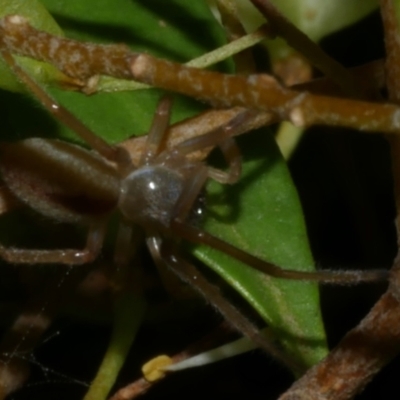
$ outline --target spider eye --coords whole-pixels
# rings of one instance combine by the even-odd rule
[[[205,216],[206,200],[205,190],[203,189],[200,193],[196,199],[190,212],[188,218],[188,223],[195,226],[199,227],[201,224]]]

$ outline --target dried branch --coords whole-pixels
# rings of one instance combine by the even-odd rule
[[[357,327],[350,331],[335,349],[320,363],[312,368],[287,391],[278,400],[345,400],[352,399],[355,395],[363,390],[366,385],[381,369],[385,365],[400,352],[400,326],[398,322],[400,317],[400,304],[389,289]],[[396,270],[400,265],[400,259],[398,256],[395,264]],[[400,279],[398,272],[396,272],[396,279]]]
[[[33,58],[42,61],[49,61],[67,75],[84,81],[95,75],[103,74],[126,79],[130,79],[129,68],[129,57],[130,51],[128,47],[124,45],[101,45],[86,43],[83,47],[81,42],[52,35],[46,32],[37,30],[32,27],[24,17],[16,16],[8,16],[0,21],[0,45],[11,52]],[[89,65],[85,60],[91,59]]]
[[[292,121],[295,125],[306,126],[316,124],[332,125],[350,127],[366,131],[382,131],[390,133],[396,133],[400,125],[400,108],[393,105],[363,102],[346,99],[339,99],[286,89],[269,75],[252,75],[248,77],[222,74],[216,72],[199,70],[146,55],[129,53],[127,48],[119,46],[103,46],[79,42],[63,38],[59,38],[32,28],[23,17],[5,17],[0,23],[0,27],[3,31],[3,44],[8,50],[42,60],[49,61],[66,73],[76,78],[87,79],[96,74],[107,74],[118,77],[126,77],[130,75],[129,68],[134,78],[149,84],[185,94],[207,101],[219,106],[231,107],[236,106],[251,107],[276,114],[280,119]],[[66,58],[72,51],[80,62],[71,61],[71,57]],[[54,48],[60,49],[55,53]]]

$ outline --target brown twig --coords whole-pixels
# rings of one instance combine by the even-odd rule
[[[134,78],[143,82],[159,87],[188,95],[224,107],[240,106],[249,107],[271,112],[283,119],[289,120],[296,125],[308,126],[317,124],[352,128],[367,132],[377,132],[398,133],[400,128],[400,107],[392,104],[385,104],[323,96],[305,92],[300,92],[282,87],[274,78],[268,75],[252,75],[247,77],[223,74],[217,72],[200,70],[152,57],[143,53],[132,58],[132,73]]]
[[[199,70],[146,55],[129,53],[125,47],[117,46],[101,46],[58,37],[33,29],[23,17],[10,16],[1,20],[0,26],[4,46],[10,51],[52,63],[59,69],[75,78],[87,79],[95,74],[106,74],[118,77],[125,77],[129,76],[146,83],[199,98],[219,106],[230,107],[234,106],[251,107],[276,114],[281,119],[291,120],[295,124],[305,126],[316,124],[343,126],[368,131],[382,131],[390,133],[396,133],[400,126],[400,108],[393,105],[364,102],[346,99],[340,99],[287,89],[281,86],[278,82],[268,75],[252,75],[248,77],[222,74],[216,72]],[[69,57],[72,50],[79,62],[71,62]],[[51,44],[60,50],[56,52],[51,50]]]
[[[389,289],[357,327],[349,332],[335,349],[320,363],[312,368],[285,393],[278,400],[346,400],[351,399],[365,387],[381,368],[397,355],[400,350],[400,326],[398,322],[400,317],[400,305]],[[396,267],[400,262],[399,257],[395,263]]]
[[[80,79],[84,81],[98,74],[109,75],[114,77],[130,79],[129,65],[129,57],[130,51],[128,47],[124,45],[101,45],[89,43],[82,44],[82,42],[52,35],[46,32],[38,30],[32,27],[24,17],[14,15],[6,17],[0,20],[0,46],[11,52],[33,58],[40,61],[45,61],[51,63],[68,76]]]

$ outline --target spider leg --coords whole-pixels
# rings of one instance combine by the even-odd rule
[[[280,351],[272,344],[268,338],[261,333],[259,329],[228,301],[222,295],[217,287],[209,282],[200,272],[200,271],[182,257],[177,253],[174,242],[169,241],[161,243],[160,250],[160,257],[179,278],[188,283],[200,294],[215,307],[230,324],[238,331],[246,336],[264,350],[293,371],[300,373],[305,372],[303,368],[287,355]]]
[[[152,124],[150,129],[148,135],[143,153],[141,157],[139,165],[148,165],[155,157],[159,153],[167,132],[169,124],[171,112],[172,101],[170,97],[163,97],[159,102],[153,118]]]
[[[174,151],[183,156],[204,148],[219,145],[227,139],[243,133],[243,125],[254,119],[257,114],[257,112],[253,110],[247,110],[245,109],[225,124],[214,129],[207,133],[184,141],[175,146]]]
[[[196,244],[205,244],[230,256],[260,271],[273,277],[289,279],[313,281],[343,285],[364,282],[374,282],[388,279],[389,274],[387,270],[353,271],[333,271],[325,270],[309,272],[284,269],[252,255],[214,236],[187,223],[186,218],[209,175],[209,167],[202,166],[193,177],[189,178],[180,198],[175,207],[170,225],[170,229],[184,239]],[[175,148],[179,153],[186,154],[209,145],[220,145],[226,143],[227,148],[223,151],[228,163],[234,166],[231,170],[235,171],[240,162],[238,150],[225,140],[232,139],[237,128],[244,120],[252,116],[252,111],[241,114],[228,122],[228,133],[225,128],[220,128],[208,134],[185,141]],[[234,171],[232,176],[236,177]]]
[[[225,253],[251,267],[273,277],[288,279],[315,281],[323,283],[327,283],[344,285],[349,284],[355,284],[361,282],[374,282],[388,279],[388,271],[382,270],[360,271],[333,271],[325,270],[312,272],[291,270],[283,269],[266,261],[252,255],[212,235],[185,222],[188,215],[208,176],[208,167],[202,165],[193,177],[189,178],[180,198],[175,207],[169,228],[183,239],[196,244],[205,244],[217,250]]]
[[[241,158],[241,154],[236,142],[233,138],[226,138],[219,146],[227,162],[228,162],[229,168],[227,172],[222,170],[211,167],[208,166],[208,176],[218,182],[224,184],[232,184],[237,182],[240,177],[242,168]]]
[[[241,133],[243,125],[255,118],[256,112],[249,110],[244,110],[225,124],[217,128],[206,134],[189,139],[177,145],[173,151],[178,160],[185,155],[210,147],[218,146],[222,152],[229,166],[228,172],[210,167],[208,167],[208,177],[209,177],[221,183],[227,183],[231,184],[236,182],[239,178],[241,173],[241,156],[240,151],[235,142],[233,137]],[[157,161],[161,163],[169,156],[170,151],[165,151],[158,156]]]
[[[123,164],[129,162],[129,158],[123,149],[121,148],[110,145],[94,133],[77,118],[64,107],[58,103],[52,98],[17,64],[14,58],[10,53],[3,49],[0,49],[0,53],[4,60],[9,66],[15,74],[37,98],[48,111],[63,123],[71,129],[96,151],[108,160]]]
[[[345,285],[357,284],[363,282],[372,282],[388,280],[389,272],[385,270],[373,270],[365,271],[361,270],[347,271],[341,271],[323,270],[310,272],[308,271],[300,271],[284,269],[250,254],[206,232],[176,218],[171,223],[171,228],[177,235],[190,242],[197,244],[205,244],[234,258],[251,267],[272,277],[297,280],[316,281],[322,283]]]
[[[75,249],[60,249],[48,250],[26,249],[10,248],[0,245],[0,257],[6,261],[13,264],[42,264],[53,263],[69,265],[79,265],[92,262],[99,254],[103,244],[105,233],[106,223],[101,223],[90,226],[87,236],[86,246],[81,250]]]
[[[171,269],[167,268],[165,263],[163,259],[161,258],[159,249],[161,245],[162,241],[158,235],[154,234],[146,238],[146,243],[157,269],[159,278],[161,279],[162,285],[168,294],[174,299],[184,300],[187,299],[193,299],[194,294],[192,289],[185,284]]]

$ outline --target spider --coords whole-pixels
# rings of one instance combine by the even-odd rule
[[[70,265],[81,265],[95,260],[102,248],[109,216],[117,209],[121,218],[116,240],[115,253],[116,268],[122,268],[129,264],[130,245],[133,225],[138,225],[145,233],[147,245],[156,264],[167,267],[202,294],[236,329],[252,340],[260,347],[292,369],[299,370],[299,366],[274,346],[258,329],[253,323],[222,296],[217,288],[206,280],[200,272],[181,253],[179,247],[183,241],[210,246],[254,268],[274,277],[315,281],[329,283],[345,284],[386,279],[386,271],[323,271],[309,272],[286,270],[250,254],[202,230],[193,222],[200,211],[198,200],[208,178],[224,184],[233,184],[240,178],[241,164],[241,153],[234,139],[244,124],[256,116],[256,111],[244,110],[224,125],[199,137],[186,140],[171,149],[163,149],[171,112],[171,99],[163,98],[158,104],[145,146],[138,165],[133,165],[127,152],[120,146],[111,146],[91,131],[65,108],[58,104],[25,73],[6,50],[1,50],[2,56],[19,78],[39,100],[49,112],[70,128],[91,147],[93,151],[59,140],[33,138],[13,143],[0,144],[0,170],[4,181],[10,191],[26,205],[43,215],[61,222],[84,225],[88,227],[86,246],[81,250],[73,249],[39,250],[10,248],[0,245],[0,257],[12,264],[32,264],[55,263]],[[203,162],[191,160],[186,156],[209,147],[218,147],[229,166],[227,171],[216,169]]]

